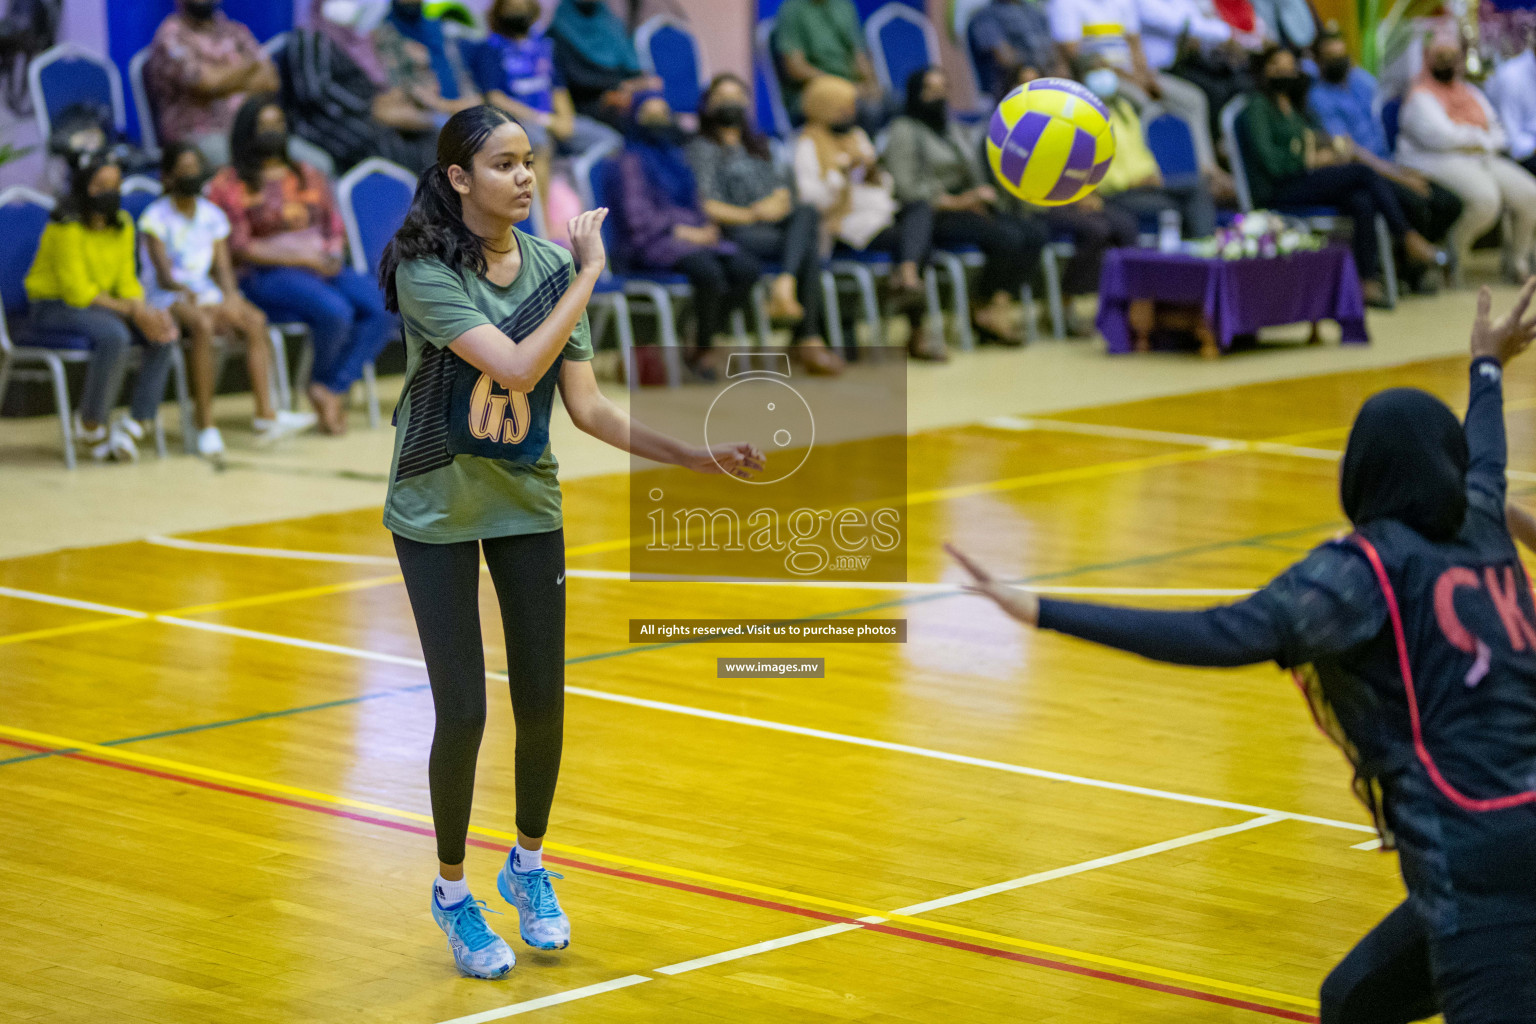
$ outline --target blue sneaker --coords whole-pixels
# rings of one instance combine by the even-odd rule
[[[526,872],[515,871],[512,866],[512,856],[510,853],[498,876],[497,883],[499,892],[506,901],[516,907],[519,915],[521,937],[529,945],[540,950],[556,950],[566,948],[570,940],[570,925],[557,900],[551,880],[564,877],[541,868]]]
[[[515,955],[506,942],[489,928],[482,913],[488,909],[484,902],[469,897],[450,907],[439,906],[435,892],[431,898],[433,918],[447,936],[450,951],[460,971],[469,976],[486,979],[495,979],[507,974],[515,964]]]

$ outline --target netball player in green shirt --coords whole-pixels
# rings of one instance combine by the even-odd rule
[[[392,533],[426,660],[436,719],[428,770],[439,863],[431,908],[461,972],[477,977],[500,978],[516,963],[511,949],[485,922],[482,903],[470,895],[463,868],[477,757],[485,716],[485,661],[479,621],[479,567],[482,551],[500,602],[516,731],[515,772],[517,843],[497,877],[498,891],[517,908],[522,939],[546,951],[567,947],[571,931],[540,858],[561,757],[564,677],[564,564],[560,490],[548,436],[554,390],[578,428],[629,453],[702,472],[747,476],[763,467],[763,453],[748,442],[696,447],[637,424],[599,392],[591,368],[592,348],[585,308],[606,261],[600,231],[607,209],[586,212],[569,223],[575,262],[565,249],[514,228],[528,216],[535,189],[534,156],[526,134],[510,115],[492,106],[476,106],[455,114],[440,132],[437,163],[423,175],[406,220],[384,254],[380,273],[388,307],[401,315],[408,360],[384,522]]]

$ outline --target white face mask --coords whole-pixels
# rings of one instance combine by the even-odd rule
[[[338,26],[366,33],[377,27],[387,12],[387,5],[371,0],[325,0],[320,9],[321,17]]]
[[[1084,80],[1084,85],[1093,93],[1101,99],[1110,99],[1118,93],[1118,76],[1115,71],[1109,68],[1097,68],[1087,73]]]

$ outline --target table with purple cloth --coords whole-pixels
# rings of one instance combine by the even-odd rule
[[[1199,311],[1204,317],[1196,333],[1203,336],[1208,355],[1231,348],[1234,338],[1255,334],[1260,328],[1333,319],[1340,325],[1343,343],[1368,343],[1363,298],[1355,262],[1348,247],[1330,246],[1276,257],[1227,260],[1138,248],[1113,249],[1106,254],[1100,281],[1097,327],[1106,340],[1109,353],[1131,352],[1136,346],[1135,332],[1146,336],[1149,323],[1133,325],[1131,309],[1137,303],[1149,318],[1153,304]],[[1151,331],[1152,343],[1166,340],[1165,332]]]

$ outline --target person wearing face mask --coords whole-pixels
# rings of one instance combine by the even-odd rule
[[[1215,205],[1203,178],[1192,175],[1192,180],[1171,182],[1165,180],[1154,155],[1146,143],[1142,123],[1134,105],[1120,92],[1117,72],[1102,63],[1083,74],[1083,82],[1105,105],[1116,140],[1116,153],[1097,190],[1108,205],[1138,219],[1145,214],[1156,216],[1166,209],[1179,212],[1184,236],[1192,238],[1206,238],[1213,234],[1216,226]]]
[[[596,119],[616,129],[623,129],[630,113],[634,94],[638,91],[660,89],[660,79],[642,73],[639,58],[624,22],[601,0],[561,0],[548,26],[548,35],[554,42],[554,62],[561,80],[569,91],[577,112]]]
[[[146,289],[146,301],[156,309],[168,309],[188,343],[199,454],[213,459],[226,450],[220,430],[214,423],[212,402],[217,378],[213,347],[215,335],[235,336],[244,345],[255,408],[253,430],[259,442],[269,442],[315,425],[314,415],[275,409],[271,399],[267,318],[240,293],[227,243],[231,228],[227,217],[219,207],[199,194],[208,176],[202,154],[188,143],[172,143],[162,153],[161,176],[166,191],[140,214],[138,226],[145,256],[144,265],[153,268],[154,278]]]
[[[982,250],[984,260],[971,313],[973,324],[982,342],[1016,346],[1024,344],[1020,288],[1036,274],[1048,235],[1041,220],[1000,211],[998,194],[982,170],[975,145],[947,115],[947,81],[942,70],[931,68],[913,72],[906,83],[906,112],[892,123],[883,161],[892,176],[897,203],[925,203],[933,209],[933,243],[940,247],[976,246]]]
[[[1315,48],[1320,77],[1308,90],[1307,103],[1311,116],[1334,140],[1347,140],[1355,158],[1373,169],[1390,183],[1409,223],[1431,243],[1442,244],[1462,211],[1462,204],[1455,194],[1420,173],[1395,162],[1377,108],[1378,85],[1374,77],[1351,61],[1344,38],[1334,29],[1321,34]],[[1415,290],[1428,294],[1437,288],[1439,271],[1430,267],[1408,277]]]
[[[923,269],[930,258],[933,236],[933,206],[921,200],[897,204],[892,177],[881,165],[879,155],[856,119],[858,91],[854,83],[835,75],[823,75],[809,81],[802,96],[805,125],[794,146],[793,161],[795,189],[801,201],[815,207],[820,215],[824,249],[838,246],[860,251],[872,250],[889,254],[895,264],[887,282],[890,304],[905,316],[909,324],[908,352],[913,359],[943,363],[949,358],[942,336],[930,332],[924,322]]]
[[[421,104],[447,115],[482,102],[456,41],[446,34],[440,21],[424,14],[422,0],[391,0],[387,15],[374,31],[374,42],[396,85],[409,85]]]
[[[748,85],[737,75],[722,72],[710,82],[700,100],[700,131],[686,149],[698,186],[704,212],[730,240],[763,260],[779,264],[780,268],[769,289],[768,313],[775,322],[793,324],[793,340],[809,372],[833,375],[843,370],[843,357],[827,348],[823,336],[822,261],[819,250],[820,217],[814,207],[795,201],[789,172],[775,163],[765,138],[755,130],[748,117]]]
[[[1441,399],[1417,389],[1393,388],[1369,397],[1356,417],[1341,461],[1338,496],[1354,531],[1345,538],[1326,541],[1251,597],[1237,603],[1198,611],[1150,611],[1048,599],[1007,585],[951,546],[949,550],[973,578],[968,588],[1026,624],[1174,664],[1215,667],[1275,663],[1293,673],[1321,728],[1342,747],[1354,770],[1353,788],[1372,816],[1385,850],[1396,850],[1408,898],[1357,944],[1320,985],[1321,1024],[1374,1024],[1420,1020],[1442,1012],[1447,1024],[1528,1024],[1536,1019],[1536,646],[1536,606],[1508,525],[1507,482],[1502,378],[1508,363],[1536,339],[1535,278],[1526,284],[1508,315],[1492,320],[1490,291],[1481,289],[1471,333],[1470,396],[1464,423]]]
[[[542,13],[539,0],[495,0],[487,12],[490,35],[467,55],[474,83],[486,97],[486,101],[511,113],[526,132],[536,154],[538,180],[549,182],[552,154],[578,156],[600,146],[618,144],[621,135],[592,118],[576,114],[574,103],[554,60],[554,41],[534,26]],[[540,199],[547,199],[547,190],[541,190]]]
[[[1449,232],[1448,243],[1460,265],[1474,241],[1498,222],[1501,212],[1508,210],[1513,221],[1511,237],[1506,240],[1505,274],[1512,280],[1521,281],[1531,272],[1530,251],[1536,232],[1536,176],[1502,154],[1509,141],[1489,100],[1463,77],[1464,58],[1459,38],[1450,30],[1432,35],[1426,40],[1423,69],[1410,88],[1401,108],[1397,153],[1399,161],[1456,194],[1464,204],[1462,214]]]
[[[683,149],[670,107],[660,92],[642,92],[635,95],[634,114],[617,170],[619,200],[617,212],[624,258],[638,268],[673,271],[687,276],[692,287],[696,322],[696,343],[686,362],[703,381],[715,380],[722,368],[712,347],[715,336],[726,331],[731,312],[749,308],[751,290],[761,275],[761,265],[755,256],[723,237],[720,227],[709,219],[701,205],[697,181]]]
[[[287,156],[287,121],[274,95],[251,96],[237,114],[231,136],[232,165],[219,170],[208,187],[208,197],[223,210],[230,222],[229,248],[241,273],[241,286],[246,296],[274,322],[302,322],[310,328],[315,363],[308,392],[323,433],[342,434],[347,428],[345,409],[347,393],[388,341],[395,326],[376,283],[344,263],[345,232],[329,183],[322,171]]]
[[[177,10],[165,18],[155,33],[143,73],[160,143],[186,141],[198,146],[212,165],[228,163],[228,135],[235,112],[248,94],[278,90],[280,82],[274,66],[247,26],[224,15],[217,0],[177,0]]]
[[[281,101],[293,132],[330,154],[339,173],[372,156],[381,156],[418,173],[431,163],[435,146],[434,115],[411,100],[405,90],[393,86],[369,34],[386,13],[388,0],[315,0],[311,9],[311,26],[293,29],[276,59],[282,86]]]
[[[108,156],[88,156],[70,172],[69,185],[42,234],[34,261],[23,282],[31,306],[30,325],[36,332],[86,338],[91,353],[75,422],[75,441],[88,449],[93,459],[131,461],[137,458],[137,444],[151,429],[164,393],[178,331],[170,315],[146,302],[136,269],[133,222],[121,208],[122,168]],[[122,385],[130,348],[134,343],[145,347],[133,392],[130,418],[107,421]]]
[[[1409,260],[1405,271],[1437,264],[1440,254],[1408,221],[1391,185],[1369,166],[1356,160],[1351,146],[1318,138],[1304,115],[1309,80],[1299,73],[1293,53],[1275,45],[1254,56],[1255,79],[1262,84],[1237,120],[1237,134],[1253,202],[1256,207],[1339,206],[1353,219],[1352,246],[1367,304],[1385,305],[1385,290],[1379,278],[1381,263],[1375,224],[1377,216],[1384,218],[1393,242],[1402,246]]]

